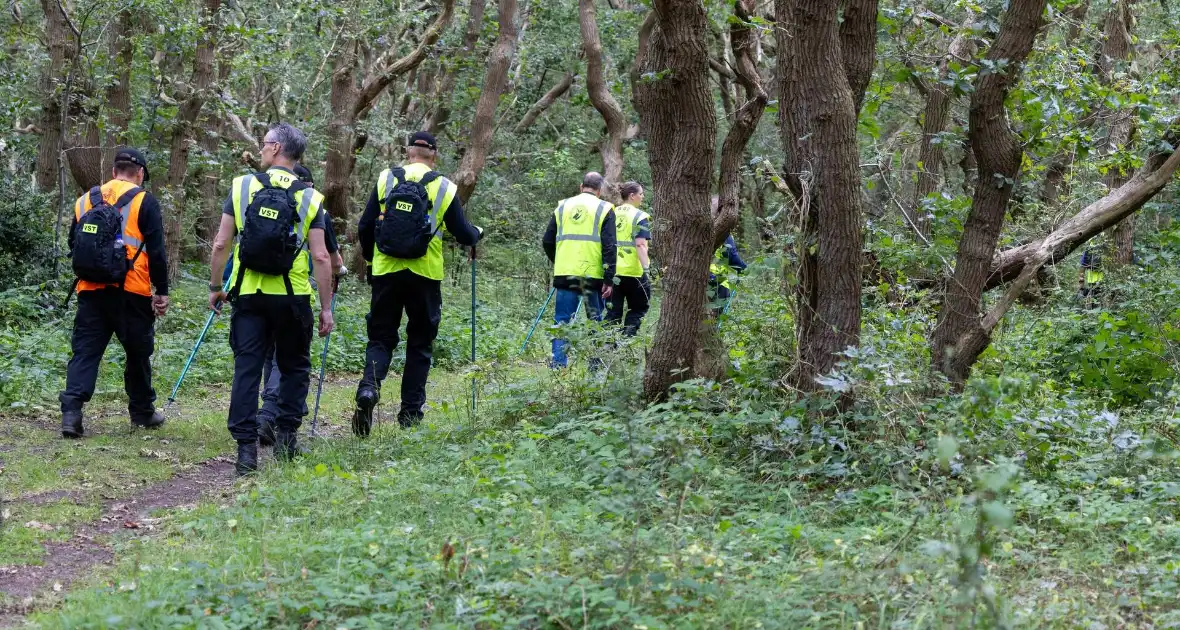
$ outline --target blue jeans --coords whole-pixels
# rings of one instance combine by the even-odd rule
[[[596,322],[602,321],[604,312],[604,304],[600,292],[591,289],[583,293],[576,290],[556,288],[555,323],[559,325],[567,324],[572,321],[581,299],[584,294],[589,318]],[[552,367],[566,367],[568,363],[568,355],[569,342],[565,339],[555,338],[552,342]]]

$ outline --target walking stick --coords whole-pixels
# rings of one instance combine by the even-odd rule
[[[203,328],[181,372],[177,381],[172,390],[165,407],[174,404],[179,389],[192,364],[217,312],[216,310],[211,309]],[[223,293],[228,290],[231,278],[226,280],[222,289]]]
[[[316,437],[316,431],[318,420],[318,413],[322,393],[322,389],[325,378],[326,363],[331,335],[331,331],[324,340],[321,362],[318,387],[315,401],[313,417],[310,433],[311,437]],[[337,294],[334,292],[332,297],[330,309],[334,316],[335,301]]]
[[[532,324],[523,342],[518,354],[523,354],[536,328],[543,316],[548,305],[555,294],[556,289],[552,287],[547,297]]]
[[[472,389],[471,396],[472,414],[476,409],[476,400],[477,396],[476,377],[474,370],[476,362],[476,275],[477,271],[476,256],[476,248],[472,245],[471,252],[471,361],[473,370],[472,375]]]

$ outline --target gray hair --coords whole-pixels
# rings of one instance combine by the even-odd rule
[[[602,192],[605,184],[605,178],[600,174],[596,172],[589,172],[583,177],[582,188],[589,189]]]
[[[281,147],[281,155],[290,160],[297,161],[302,160],[307,144],[307,139],[303,132],[288,123],[281,122],[270,125],[267,136],[273,139],[269,141],[278,143]]]

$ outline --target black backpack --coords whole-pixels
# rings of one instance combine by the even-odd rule
[[[430,216],[432,207],[425,187],[441,176],[438,172],[430,171],[418,181],[407,181],[404,168],[394,168],[391,173],[398,183],[386,194],[385,211],[378,219],[375,238],[377,249],[385,255],[402,259],[417,259],[425,255],[439,227],[431,229]],[[440,194],[446,192],[440,188]]]
[[[140,243],[133,257],[129,261],[124,240],[124,221],[121,209],[131,204],[135,196],[142,192],[141,188],[135,187],[127,191],[113,205],[106,203],[99,186],[89,190],[91,208],[78,219],[73,235],[72,266],[77,277],[81,280],[98,283],[122,285],[129,270],[142,252],[144,244]]]
[[[282,275],[289,295],[294,295],[289,275],[296,258],[304,244],[299,234],[300,221],[295,193],[308,187],[297,180],[287,188],[273,186],[269,176],[265,172],[253,175],[264,186],[252,198],[242,214],[242,227],[237,252],[239,264],[239,272],[232,292],[236,295],[240,289],[246,269],[268,275]]]

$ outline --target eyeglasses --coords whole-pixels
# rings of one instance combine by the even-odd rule
[[[263,144],[263,148],[266,148],[266,146],[271,145],[278,145],[282,144],[276,141],[264,141]]]

